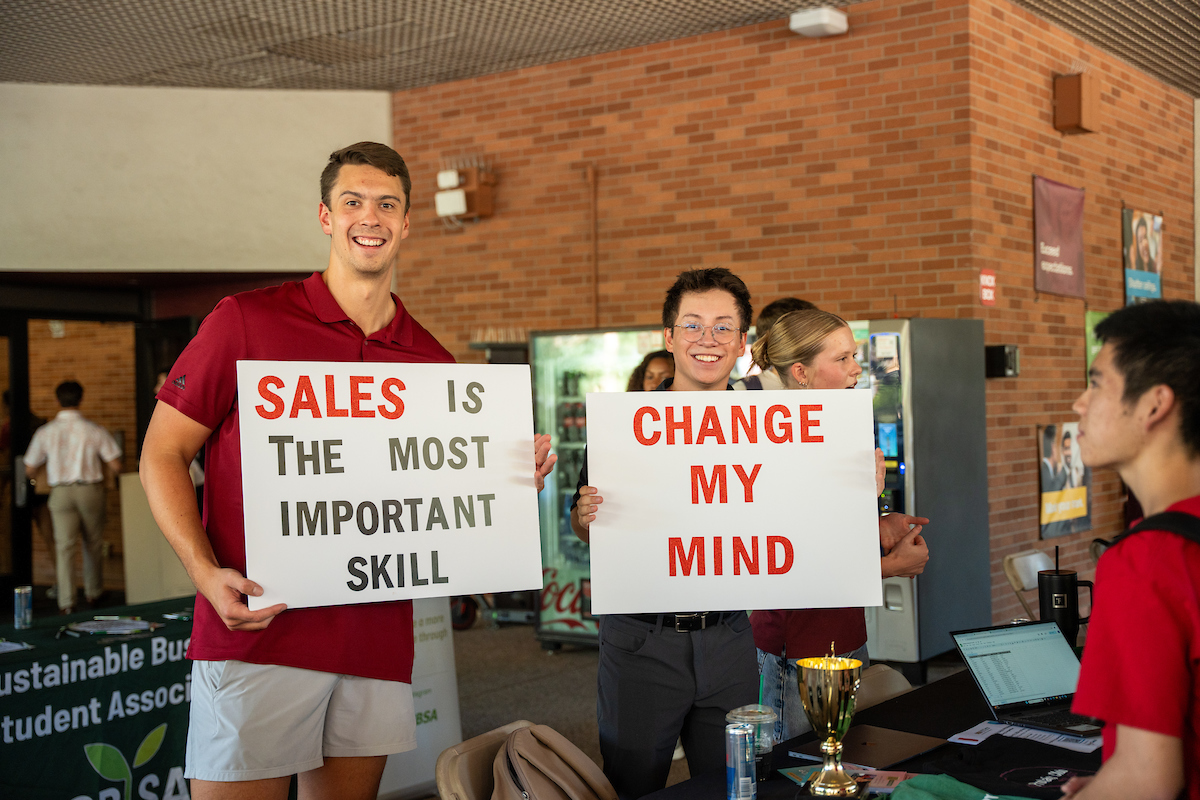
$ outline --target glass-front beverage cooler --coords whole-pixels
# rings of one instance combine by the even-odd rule
[[[543,572],[543,588],[537,622],[537,637],[548,650],[565,643],[595,643],[598,633],[597,620],[590,612],[590,556],[588,546],[578,539],[570,525],[571,503],[584,457],[587,433],[585,397],[588,392],[624,392],[631,374],[645,354],[665,348],[661,327],[617,330],[535,333],[530,336],[530,357],[533,375],[536,431],[551,433],[558,462],[539,498]]]
[[[872,390],[876,445],[884,451],[886,471],[884,490],[879,499],[880,512],[900,512],[930,518],[927,537],[931,556],[923,574],[914,579],[890,578],[884,581],[884,605],[866,609],[869,653],[872,660],[888,660],[922,683],[927,660],[954,647],[950,631],[988,626],[991,620],[983,323],[978,320],[930,319],[913,318],[849,322],[859,346],[857,358],[863,370],[858,387]]]

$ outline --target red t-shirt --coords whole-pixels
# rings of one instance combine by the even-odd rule
[[[786,653],[788,660],[828,655],[830,643],[834,641],[835,653],[842,654],[858,649],[867,641],[864,612],[861,607],[771,611],[754,611],[751,620],[756,647],[777,656]]]
[[[206,444],[204,524],[219,564],[245,573],[245,536],[243,520],[240,439],[236,384],[237,360],[302,360],[344,362],[452,362],[453,358],[405,309],[396,297],[396,314],[390,325],[366,338],[339,306],[318,272],[304,281],[225,297],[204,321],[195,337],[176,361],[158,398],[213,431]],[[274,664],[410,683],[413,658],[412,605],[406,601],[286,610],[260,632],[230,631],[204,597],[198,594],[188,657],[197,660],[235,660],[263,664]]]
[[[1132,536],[1108,550],[1099,561],[1095,584],[1095,596],[1073,710],[1105,721],[1102,756],[1110,759],[1117,745],[1117,724],[1183,739],[1187,798],[1200,800],[1200,652],[1200,545],[1170,532],[1144,531]],[[1200,516],[1200,495],[1172,505],[1168,509]]]

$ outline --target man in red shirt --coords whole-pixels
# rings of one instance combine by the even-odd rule
[[[413,656],[411,603],[406,601],[286,610],[282,604],[250,612],[244,597],[262,595],[260,586],[246,578],[236,364],[241,359],[385,362],[452,362],[452,357],[407,311],[390,289],[403,241],[408,235],[410,178],[404,161],[388,146],[364,141],[333,153],[322,175],[319,220],[331,243],[328,269],[305,280],[222,299],[175,364],[161,393],[143,447],[141,475],[155,518],[181,560],[198,591],[189,658],[194,660],[186,771],[193,798],[286,798],[291,775],[298,773],[300,798],[374,799],[388,754],[415,748],[415,723],[410,682]],[[199,447],[207,446],[204,523],[197,510],[188,468]],[[539,490],[555,459],[548,456],[549,436],[535,441],[535,481]]]
[[[1079,800],[1200,797],[1200,543],[1177,533],[1148,529],[1126,536],[1103,555],[1097,569],[1094,604],[1073,710],[1104,720],[1103,765],[1093,779],[1073,778],[1063,791]],[[1167,510],[1200,517],[1200,306],[1186,301],[1156,301],[1118,310],[1095,327],[1096,336],[1105,343],[1089,371],[1089,386],[1073,407],[1080,416],[1078,441],[1084,465],[1113,467],[1141,502],[1147,517]]]

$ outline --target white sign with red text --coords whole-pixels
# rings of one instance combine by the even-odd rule
[[[541,572],[537,498],[533,472],[533,434],[530,372],[526,365],[478,365],[241,361],[237,362],[247,577],[263,586],[263,596],[248,598],[251,610],[282,602],[293,608],[541,588]]]
[[[590,528],[593,612],[599,614],[877,606],[882,602],[871,392],[844,390],[669,392],[587,395],[589,481],[604,499]]]

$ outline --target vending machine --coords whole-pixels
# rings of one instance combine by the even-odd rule
[[[588,546],[577,538],[570,525],[570,507],[583,461],[587,434],[585,397],[588,392],[624,392],[631,374],[647,353],[664,349],[662,327],[613,330],[535,333],[530,336],[530,357],[533,375],[536,431],[551,433],[558,462],[539,498],[543,572],[543,588],[537,619],[537,637],[548,650],[565,643],[595,643],[598,635],[597,619],[590,613],[590,556]]]
[[[928,659],[955,647],[949,632],[991,625],[991,584],[990,577],[983,321],[975,320],[910,318],[850,322],[859,345],[858,358],[864,369],[859,385],[872,391],[876,443],[884,452],[886,469],[885,488],[879,500],[880,512],[901,512],[929,518],[928,540],[931,556],[923,574],[915,579],[891,578],[884,581],[884,605],[866,610],[870,658],[897,663],[919,678]]]

